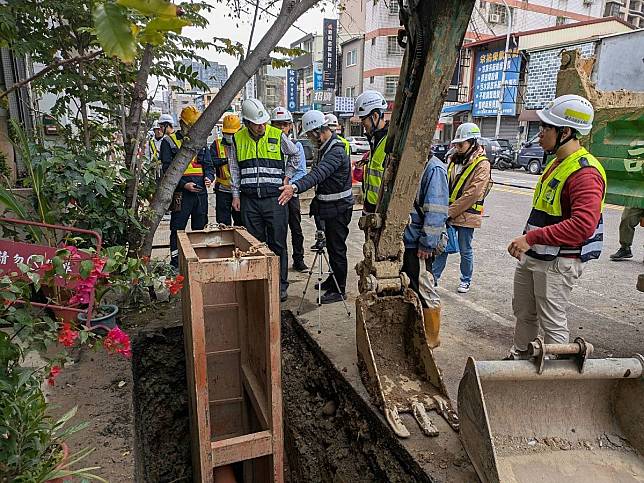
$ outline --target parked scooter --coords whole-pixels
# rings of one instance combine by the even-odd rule
[[[494,167],[500,170],[513,169],[518,166],[515,160],[511,155],[506,152],[502,152],[497,154]]]

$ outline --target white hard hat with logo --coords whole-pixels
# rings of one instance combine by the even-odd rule
[[[159,129],[161,128],[160,124],[158,120],[157,120],[153,122],[152,129]]]
[[[453,138],[452,143],[458,143],[466,141],[473,139],[481,138],[481,132],[479,127],[474,123],[467,122],[462,124],[457,128],[454,139]]]
[[[339,125],[338,118],[332,113],[326,113],[324,116],[326,124],[330,127],[334,128],[339,127]]]
[[[160,124],[166,123],[172,125],[174,124],[174,122],[173,117],[169,114],[163,114],[159,117],[158,122]]]
[[[310,110],[305,113],[302,118],[302,132],[306,134],[311,131],[319,128],[326,125],[325,117],[323,113],[317,110]]]
[[[281,106],[277,106],[271,114],[271,121],[286,122],[293,122],[293,117],[290,112],[286,108]]]
[[[371,90],[367,90],[358,96],[355,102],[354,109],[354,115],[360,117],[360,118],[365,117],[372,113],[374,110],[385,111],[387,107],[387,102],[383,95],[379,92]]]
[[[243,120],[248,121],[255,124],[263,124],[267,123],[271,119],[268,113],[259,99],[250,98],[243,101],[242,105],[241,116]]]
[[[591,130],[594,117],[594,109],[591,103],[586,99],[577,95],[568,94],[558,97],[548,104],[541,110],[537,110],[537,115],[542,122],[558,127],[569,127],[577,131],[583,135],[587,135]]]

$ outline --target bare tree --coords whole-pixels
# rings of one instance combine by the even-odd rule
[[[235,69],[227,81],[191,129],[169,168],[162,179],[150,206],[149,215],[143,222],[147,232],[139,251],[139,255],[149,255],[152,249],[153,238],[160,221],[171,202],[173,193],[182,175],[191,159],[195,156],[199,149],[206,145],[208,136],[217,122],[232,102],[235,96],[263,63],[269,60],[271,52],[297,19],[321,0],[283,0],[280,12],[271,27],[258,44]]]

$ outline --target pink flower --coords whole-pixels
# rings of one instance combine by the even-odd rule
[[[63,322],[62,326],[58,334],[58,342],[62,344],[66,347],[70,347],[74,345],[75,341],[79,335],[78,331],[73,330],[70,322]]]
[[[60,366],[55,365],[50,368],[50,369],[49,373],[47,377],[47,381],[49,385],[55,385],[55,378],[60,374],[62,370]]]
[[[103,344],[107,352],[111,354],[118,353],[126,357],[131,357],[131,345],[129,336],[118,327],[115,327],[109,331],[103,342]]]
[[[70,255],[69,254],[69,259],[73,261],[79,260],[82,258],[81,257],[76,246],[70,246],[68,245],[63,247],[63,249],[68,251]]]

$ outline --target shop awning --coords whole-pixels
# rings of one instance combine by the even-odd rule
[[[524,109],[520,114],[518,120],[519,122],[523,122],[540,121],[539,117],[537,115],[537,110],[530,110]]]
[[[446,114],[453,115],[459,112],[470,111],[472,108],[472,102],[463,103],[449,106],[444,106],[441,112],[441,116],[444,116]]]

